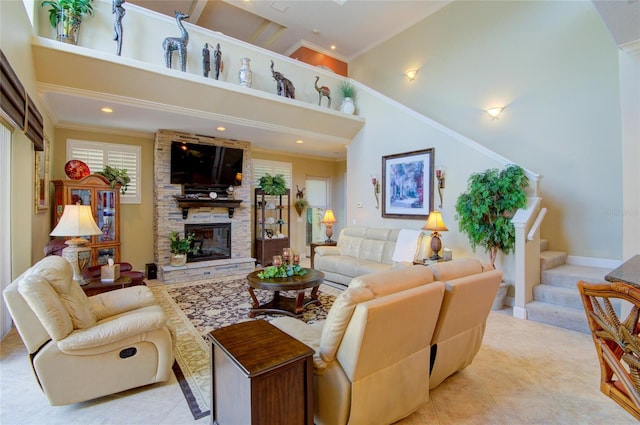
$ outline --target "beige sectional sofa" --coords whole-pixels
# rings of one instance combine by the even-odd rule
[[[411,265],[416,253],[420,255],[418,248],[420,241],[414,241],[409,248],[415,254],[403,259],[406,261],[394,261],[394,254],[401,229],[376,228],[361,226],[349,226],[342,229],[337,240],[337,246],[320,246],[315,248],[314,268],[323,272],[326,280],[347,286],[352,278],[365,274],[383,271],[396,267],[405,267]]]
[[[429,399],[429,391],[453,373],[471,364],[481,345],[487,317],[502,277],[501,272],[474,259],[461,259],[429,266],[420,265],[367,274],[353,279],[348,286],[336,299],[325,321],[308,324],[291,317],[275,318],[273,324],[314,349],[314,423],[318,425],[327,424],[389,424],[411,414]]]

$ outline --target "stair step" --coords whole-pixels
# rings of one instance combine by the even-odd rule
[[[548,250],[549,245],[548,240],[544,239],[540,239],[540,251],[543,252]]]
[[[578,309],[583,309],[583,304],[577,287],[569,288],[558,286],[554,286],[546,284],[535,285],[533,289],[533,300]]]
[[[590,282],[604,282],[604,276],[610,272],[610,270],[605,268],[586,266],[564,264],[541,272],[541,284],[545,284],[555,286],[559,286],[567,288],[575,288],[578,281],[582,280]]]
[[[546,303],[538,301],[534,301],[526,305],[527,315],[529,320],[588,334],[590,333],[584,309],[579,309]]]
[[[562,265],[566,263],[567,257],[567,253],[560,251],[554,251],[546,250],[540,253],[540,265],[542,271],[554,268]]]

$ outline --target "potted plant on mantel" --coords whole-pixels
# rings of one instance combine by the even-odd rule
[[[192,243],[195,237],[195,234],[189,234],[182,239],[176,231],[171,233],[170,240],[170,265],[176,267],[184,266],[187,261],[187,255],[192,249]]]
[[[526,207],[527,203],[527,196],[526,189],[529,185],[529,180],[522,168],[513,164],[500,171],[496,169],[489,169],[482,172],[472,174],[469,178],[467,191],[459,196],[456,203],[456,213],[455,218],[458,222],[460,231],[468,236],[471,247],[475,250],[477,246],[482,246],[489,255],[491,264],[494,265],[499,250],[507,255],[515,249],[515,229],[511,219],[518,209]],[[494,303],[494,308],[501,308],[509,284],[502,282]]]
[[[47,0],[42,2],[41,7],[49,6],[49,19],[52,27],[57,29],[57,40],[75,45],[78,41],[79,31],[83,15],[87,14],[92,16],[93,10],[92,0]]]
[[[102,176],[106,178],[110,183],[111,188],[115,188],[117,184],[121,184],[121,194],[125,194],[131,179],[128,175],[127,169],[122,169],[106,165],[103,170],[104,171],[94,173]]]

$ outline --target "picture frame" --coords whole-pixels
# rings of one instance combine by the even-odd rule
[[[414,219],[425,220],[428,214],[434,209],[434,160],[435,152],[434,148],[421,150],[384,156],[382,158],[382,217],[389,218]]]
[[[42,151],[35,151],[34,168],[34,213],[39,214],[47,212],[49,209],[49,189],[50,145],[49,140],[45,137],[43,142],[44,148]]]

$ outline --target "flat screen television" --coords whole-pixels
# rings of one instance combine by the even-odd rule
[[[173,141],[171,145],[171,171],[170,180],[171,184],[182,184],[186,186],[208,189],[225,188],[232,185],[236,186],[241,185],[243,166],[243,150],[239,149],[220,146]]]

